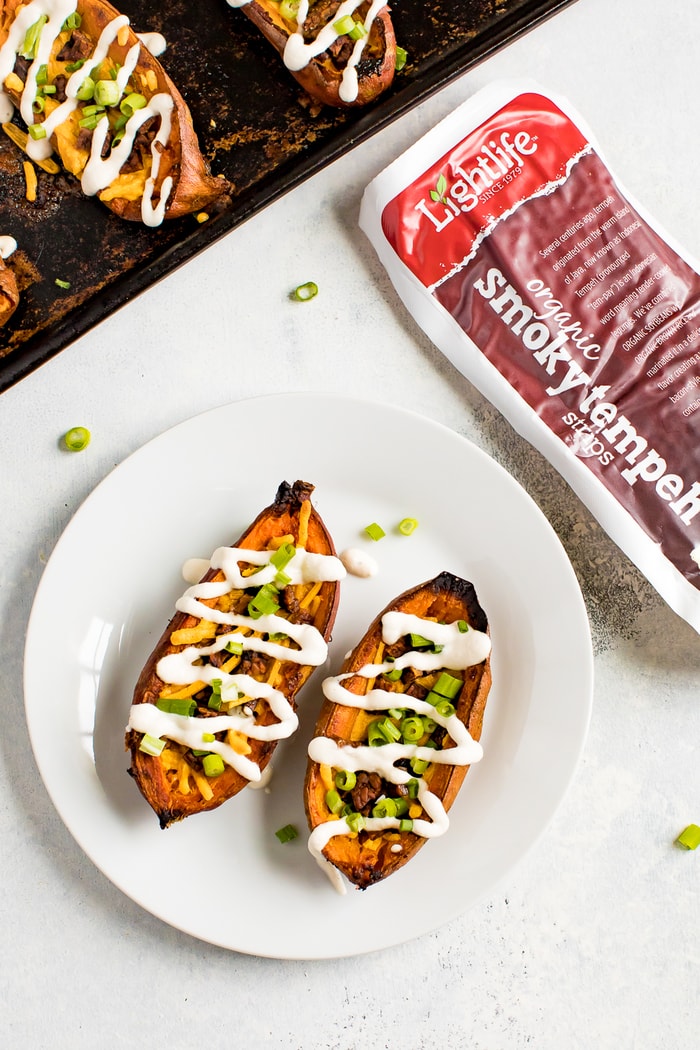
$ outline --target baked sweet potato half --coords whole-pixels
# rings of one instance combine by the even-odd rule
[[[31,160],[44,161],[55,152],[65,170],[79,179],[85,195],[96,196],[119,217],[155,226],[163,221],[206,208],[229,190],[226,181],[212,177],[202,156],[187,105],[163,68],[131,28],[127,17],[103,0],[0,0],[0,89],[19,110],[28,132],[26,151]]]
[[[311,0],[303,5],[296,0],[227,0],[232,7],[240,7],[281,56],[285,65],[309,96],[323,104],[337,107],[362,106],[374,100],[392,84],[396,65],[396,40],[388,5],[373,0]]]
[[[346,573],[335,553],[331,536],[311,503],[312,485],[299,481],[281,484],[272,505],[264,509],[233,547],[219,548],[212,557],[209,570],[176,604],[177,610],[146,663],[136,685],[126,733],[126,745],[132,754],[130,771],[144,797],[156,813],[163,828],[190,815],[218,807],[251,782],[259,782],[279,739],[290,736],[297,727],[296,695],[316,666],[324,663],[339,598],[338,582]]]
[[[0,254],[0,327],[4,325],[10,318],[19,304],[19,292],[16,279],[13,271],[6,265],[2,254]]]
[[[305,802],[310,830],[309,848],[341,893],[346,886],[342,876],[361,890],[375,884],[405,865],[426,841],[447,831],[448,813],[471,763],[481,758],[480,736],[491,680],[488,623],[472,584],[445,571],[433,579],[401,594],[378,616],[342,666],[340,675],[323,682],[325,699],[310,747],[305,787]]]

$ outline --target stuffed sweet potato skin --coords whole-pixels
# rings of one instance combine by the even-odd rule
[[[0,255],[0,328],[11,318],[19,303],[19,292],[16,279],[14,273],[5,263]]]
[[[129,772],[134,778],[143,796],[158,816],[162,829],[193,814],[216,808],[247,786],[249,781],[229,765],[223,774],[210,781],[214,796],[206,801],[195,790],[186,796],[174,791],[161,760],[139,750],[140,734],[127,730],[126,747],[131,753],[131,766]],[[298,536],[304,505],[310,501],[313,485],[298,480],[291,486],[285,482],[280,485],[273,504],[261,512],[252,524],[233,546],[253,550],[264,550],[270,541],[281,536]],[[170,641],[173,631],[193,627],[197,622],[195,617],[178,612],[170,621],[143,668],[134,691],[133,704],[156,703],[164,684],[155,672],[161,657],[178,650]],[[338,607],[339,589],[337,582],[323,582],[319,593],[322,601],[312,623],[328,642]],[[311,552],[328,555],[335,554],[332,538],[319,514],[312,506],[305,526],[307,534],[306,549]],[[296,695],[315,668],[287,661],[283,669],[283,680],[278,686],[294,708]],[[274,751],[277,741],[250,740],[250,757],[264,771]],[[210,569],[202,579],[207,582],[220,580],[224,577],[220,571]],[[258,720],[262,725],[275,722],[268,709]]]
[[[342,59],[327,51],[316,57],[300,70],[289,70],[309,96],[322,104],[341,108],[365,106],[374,100],[392,84],[396,63],[396,40],[389,7],[385,6],[379,12],[374,21],[358,67],[357,94],[353,99],[344,99],[342,84],[345,65]],[[240,8],[282,57],[290,36],[296,27],[281,15],[279,5],[272,0],[251,0]],[[336,0],[319,0],[310,9],[311,18],[317,18],[316,12],[323,11],[323,17],[330,21],[339,4]],[[365,18],[370,6],[370,2],[362,2],[357,9],[358,17]]]
[[[136,67],[129,81],[148,98],[160,93],[167,95],[172,99],[171,127],[167,142],[161,152],[153,198],[157,203],[165,179],[169,177],[173,180],[163,218],[172,219],[209,207],[228,192],[229,188],[225,180],[213,177],[201,152],[189,110],[182,96],[157,59],[141,44]],[[80,18],[79,33],[95,44],[103,30],[120,14],[107,0],[77,0],[75,8]],[[61,124],[62,134],[53,137],[52,144],[65,169],[80,178],[81,151],[76,141],[78,131],[77,122]],[[142,222],[141,197],[131,199],[124,196],[111,196],[109,187],[97,195],[111,211],[125,220]],[[108,57],[122,67],[130,49],[140,43],[136,33],[129,27],[110,44]],[[16,15],[23,5],[17,0],[0,0],[0,46],[4,43]],[[6,90],[15,105],[19,105],[21,93],[14,87],[7,86]],[[87,161],[88,152],[83,149],[82,165]]]
[[[446,623],[464,621],[474,630],[488,634],[488,622],[472,584],[448,572],[443,572],[433,579],[405,592],[388,605],[374,620],[364,636],[344,661],[339,674],[350,674],[373,662],[382,639],[382,617],[389,611],[403,612]],[[401,852],[391,850],[392,842],[381,834],[360,832],[357,836],[340,835],[333,837],[323,851],[323,857],[359,889],[365,889],[381,881],[404,866],[428,840],[422,836],[408,831],[400,835]],[[492,681],[490,658],[463,670],[464,684],[458,697],[453,701],[457,715],[475,742],[480,740],[486,704]],[[342,745],[362,742],[370,716],[366,711],[325,700],[313,736],[330,738]],[[310,759],[307,766],[304,794],[308,823],[311,831],[329,818],[326,796],[327,788],[320,765]],[[470,766],[437,764],[432,767],[429,790],[440,799],[446,812],[451,808]],[[354,676],[343,683],[355,695],[362,695],[367,690],[368,678]],[[368,839],[384,839],[378,849],[367,846]],[[395,694],[400,707],[400,694]]]

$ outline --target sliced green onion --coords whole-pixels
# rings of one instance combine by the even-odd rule
[[[410,779],[407,783],[408,794],[410,799],[416,799],[418,796],[419,782],[415,779]]]
[[[396,816],[401,817],[407,813],[409,806],[409,802],[407,796],[398,796],[393,798],[396,809]]]
[[[225,647],[226,651],[234,655],[242,655],[244,647],[242,642],[239,641],[229,640]]]
[[[355,22],[354,27],[346,34],[354,41],[366,38],[368,35],[368,31],[363,22]]]
[[[23,58],[32,60],[36,58],[36,54],[43,27],[48,22],[48,16],[43,13],[38,20],[31,25],[27,31],[21,48],[18,53]]]
[[[365,820],[361,813],[355,812],[354,811],[346,815],[345,819],[351,831],[358,832],[365,828]]]
[[[421,635],[416,633],[411,633],[409,636],[409,642],[412,649],[429,648],[433,648],[433,642]]]
[[[355,24],[355,21],[350,14],[339,19],[333,23],[333,30],[340,36],[350,34],[354,28]]]
[[[344,807],[344,803],[337,790],[331,789],[326,792],[325,800],[327,806],[331,813],[335,814],[339,814]]]
[[[376,719],[367,726],[367,737],[369,746],[384,746],[388,741],[380,726],[381,719]]]
[[[273,632],[268,635],[268,640],[276,642],[281,642],[287,639],[290,636],[284,632]]]
[[[441,672],[435,684],[431,690],[448,699],[454,699],[460,692],[463,686],[463,680],[457,678],[446,672]]]
[[[69,15],[65,20],[62,27],[62,31],[73,30],[81,27],[82,21],[81,15],[76,11]]]
[[[291,583],[291,577],[284,572],[279,570],[275,576],[274,581],[274,585],[280,590],[282,590]]]
[[[285,843],[293,840],[298,837],[299,833],[296,827],[292,824],[288,824],[274,832],[276,836],[281,843]]]
[[[446,699],[442,699],[435,705],[435,709],[438,714],[445,718],[448,718],[455,714],[455,707],[452,702]]]
[[[88,130],[94,130],[99,122],[107,115],[103,111],[83,118],[79,120],[79,126]]]
[[[164,712],[191,717],[196,710],[197,706],[196,701],[190,698],[174,698],[160,697],[156,703],[156,707]]]
[[[386,533],[380,525],[375,522],[365,527],[366,534],[374,541],[378,541],[386,535]]]
[[[399,827],[399,831],[405,832],[409,832],[413,831],[413,819],[409,818],[404,818],[400,820]]]
[[[396,46],[395,65],[395,71],[401,71],[407,63],[407,50],[399,46]]]
[[[401,731],[389,717],[383,717],[377,720],[377,725],[379,732],[381,732],[387,742],[390,743],[400,740],[401,736]]]
[[[89,75],[83,81],[76,94],[76,98],[81,101],[87,101],[93,98],[95,87],[95,83]]]
[[[290,21],[296,21],[299,7],[299,0],[282,0],[279,10],[282,17]]]
[[[215,777],[223,774],[225,767],[224,761],[220,755],[216,754],[209,754],[203,757],[202,763],[204,774],[208,777]]]
[[[335,782],[337,788],[342,791],[348,791],[353,789],[356,784],[356,774],[352,771],[342,770],[336,773]]]
[[[401,726],[401,733],[406,743],[415,743],[423,737],[425,733],[423,719],[419,716],[409,716],[402,721]]]
[[[35,79],[37,85],[40,86],[46,85],[48,78],[48,68],[46,64],[43,64],[38,68]]]
[[[264,615],[275,614],[279,609],[279,604],[278,600],[279,592],[273,584],[264,584],[249,601],[247,609],[248,615],[255,619],[257,619]]]
[[[423,725],[425,732],[429,734],[433,732],[437,726],[437,722],[428,716],[423,715],[422,718]]]
[[[222,698],[221,694],[222,680],[217,678],[211,680],[211,695],[208,701],[208,707],[213,710],[220,710],[222,705]]]
[[[56,85],[45,84],[42,89],[44,95],[49,96],[57,93]]]
[[[45,108],[45,100],[40,96],[36,96],[32,103],[32,108],[33,112],[38,114],[43,112]]]
[[[145,96],[139,93],[131,93],[121,100],[119,108],[123,114],[129,117],[136,111],[146,106],[147,102]]]
[[[675,842],[683,848],[689,850],[695,850],[700,844],[700,826],[691,823],[678,837]]]
[[[28,133],[32,139],[37,140],[44,139],[46,136],[46,130],[42,123],[32,124],[28,125]]]
[[[469,629],[469,624],[463,620],[459,620],[457,623],[458,629],[460,633],[466,633]]]
[[[113,107],[117,105],[121,97],[121,90],[119,85],[113,80],[100,80],[95,84],[94,95],[95,101],[100,105]]]
[[[214,742],[216,738],[214,734],[205,731],[202,735],[202,741],[207,743]]]
[[[80,451],[86,448],[90,442],[91,438],[90,431],[84,427],[75,427],[70,429],[64,434],[63,441],[66,448],[70,451]]]
[[[67,72],[71,73],[75,72],[83,67],[85,63],[85,59],[79,59],[72,63],[67,64],[65,68]]]
[[[165,746],[166,741],[146,733],[143,736],[139,745],[139,750],[151,756],[158,757],[162,752]]]
[[[390,798],[385,798],[376,803],[372,810],[372,816],[377,818],[396,817],[397,813],[397,808],[394,799]]]
[[[309,301],[317,295],[319,290],[318,285],[314,282],[310,281],[296,287],[293,291],[290,296],[293,300],[303,302]]]
[[[83,107],[82,112],[83,116],[87,117],[94,116],[104,113],[105,107],[100,104],[91,104],[91,105]]]
[[[403,519],[399,522],[398,529],[401,534],[405,536],[408,536],[412,534],[418,526],[418,522],[417,519],[408,517]]]
[[[270,564],[274,566],[277,570],[283,570],[295,555],[296,549],[294,545],[290,543],[284,543],[270,556]]]
[[[400,680],[402,676],[402,669],[398,668],[395,668],[390,671],[383,672],[382,677],[388,681],[396,682]]]
[[[388,712],[390,718],[395,719],[400,721],[404,717],[406,713],[404,709],[395,707],[389,709]]]
[[[422,776],[428,768],[429,764],[428,762],[422,759],[415,758],[411,762],[411,768],[413,772],[416,776]]]

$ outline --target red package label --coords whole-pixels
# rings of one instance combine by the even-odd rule
[[[380,209],[381,234],[403,265],[468,338],[464,344],[479,351],[547,428],[535,442],[562,469],[548,444],[554,435],[565,448],[570,467],[561,471],[589,503],[590,485],[580,474],[588,470],[618,504],[615,512],[604,506],[599,516],[610,533],[620,507],[644,533],[651,561],[661,553],[692,589],[700,588],[700,433],[700,276],[622,191],[587,134],[552,99],[533,91],[512,98],[441,153]],[[625,525],[618,541],[641,566],[640,545]],[[468,376],[460,346],[441,347]],[[517,410],[492,397],[518,427]],[[687,594],[670,602],[686,616]],[[434,328],[443,338],[443,320]]]

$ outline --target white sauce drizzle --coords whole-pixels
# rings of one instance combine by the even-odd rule
[[[279,570],[269,561],[274,552],[229,548],[217,548],[207,564],[225,573],[224,581],[199,583],[189,588],[176,603],[176,610],[213,622],[243,628],[263,634],[285,633],[296,644],[295,648],[235,631],[218,634],[210,645],[192,645],[161,658],[156,667],[157,676],[166,684],[185,686],[200,681],[207,684],[220,680],[222,701],[241,705],[239,712],[202,718],[171,714],[147,703],[131,705],[127,729],[174,741],[186,747],[202,749],[202,732],[217,734],[231,729],[253,739],[268,741],[287,738],[297,729],[298,718],[290,703],[281,691],[246,674],[230,673],[210,663],[198,663],[202,658],[224,650],[230,642],[242,644],[243,649],[268,655],[276,659],[317,666],[327,659],[328,645],[319,630],[310,624],[293,623],[281,616],[269,614],[257,618],[225,612],[206,605],[200,600],[220,597],[235,589],[257,587],[273,580]],[[344,578],[345,571],[339,559],[333,556],[310,553],[300,546],[283,570],[293,583],[334,582]],[[224,761],[251,782],[261,782],[261,770],[255,762],[237,752],[225,742],[215,740],[206,744],[206,749],[219,754]],[[266,701],[277,721],[270,725],[258,725],[244,704],[247,699]],[[253,577],[242,575],[238,560],[261,567]]]
[[[167,48],[167,42],[164,36],[157,32],[137,33],[138,38],[146,49],[155,57],[157,57],[164,53]]]
[[[378,572],[378,562],[368,553],[358,548],[350,547],[341,552],[340,559],[349,574],[362,578],[369,578],[375,576]]]
[[[5,259],[12,255],[17,248],[17,243],[15,239],[8,235],[0,235],[0,258]]]
[[[181,574],[183,579],[188,583],[194,585],[200,581],[210,567],[210,563],[209,559],[197,558],[191,558],[186,560],[182,567]]]
[[[109,121],[101,118],[93,133],[90,156],[81,178],[81,190],[88,196],[96,195],[116,180],[122,166],[131,154],[138,129],[151,117],[160,117],[159,128],[151,143],[152,167],[141,198],[141,217],[145,225],[152,227],[162,223],[174,182],[169,175],[163,180],[158,204],[153,206],[152,197],[160,166],[161,148],[167,143],[171,129],[172,99],[167,93],[158,93],[150,98],[145,107],[136,111],[128,121],[121,141],[102,159],[101,153],[109,128]],[[12,102],[2,85],[14,68],[16,57],[22,47],[28,29],[42,16],[48,17],[39,36],[35,57],[28,69],[19,107],[22,118],[27,125],[35,124],[34,104],[38,96],[37,74],[41,66],[48,64],[52,49],[67,17],[75,12],[75,0],[33,0],[19,11],[10,28],[7,39],[0,49],[0,118],[5,121],[10,119],[13,109]],[[105,26],[89,59],[68,78],[65,88],[66,99],[40,122],[46,133],[42,139],[28,138],[26,150],[28,156],[36,161],[46,160],[53,152],[51,139],[57,128],[68,119],[79,104],[77,95],[89,70],[102,62],[122,29],[129,27],[129,18],[120,14]],[[115,80],[123,93],[138,62],[141,42],[130,48]],[[156,48],[160,34],[146,34],[145,38]]]
[[[283,60],[286,67],[293,72],[302,70],[315,58],[329,48],[340,36],[334,25],[344,17],[353,15],[364,0],[344,0],[328,22],[321,27],[315,39],[308,43],[304,41],[303,28],[309,9],[309,0],[300,0],[297,16],[297,30],[289,36],[283,54]],[[387,0],[373,0],[363,22],[367,34],[354,42],[354,47],[342,74],[339,95],[342,100],[349,103],[357,99],[359,89],[357,69],[373,23],[381,10],[386,4]],[[245,6],[252,0],[227,0],[228,4],[236,9]]]
[[[412,832],[428,839],[444,834],[449,825],[449,819],[440,799],[430,791],[424,779],[417,777],[412,771],[395,767],[399,759],[421,759],[435,764],[470,765],[480,760],[483,755],[481,744],[474,740],[456,714],[443,716],[427,701],[402,693],[374,688],[362,696],[345,689],[344,681],[357,675],[371,679],[388,670],[409,667],[425,671],[447,668],[458,670],[481,663],[490,653],[491,646],[489,636],[472,628],[461,633],[457,624],[441,624],[402,612],[388,612],[382,619],[382,639],[389,645],[414,632],[445,648],[439,653],[409,651],[392,662],[365,665],[354,672],[326,679],[322,686],[324,694],[331,702],[369,711],[386,711],[397,706],[411,710],[420,715],[427,715],[446,730],[456,746],[435,750],[414,744],[390,743],[379,747],[343,745],[328,737],[315,737],[309,744],[308,753],[311,760],[338,770],[375,772],[389,783],[405,784],[412,779],[418,779],[417,799],[429,819],[413,819]],[[318,824],[309,837],[308,848],[337,890],[344,895],[346,888],[342,875],[323,855],[323,850],[335,835],[351,834],[347,821],[335,819]],[[399,830],[401,819],[368,817],[364,825],[367,831]]]

